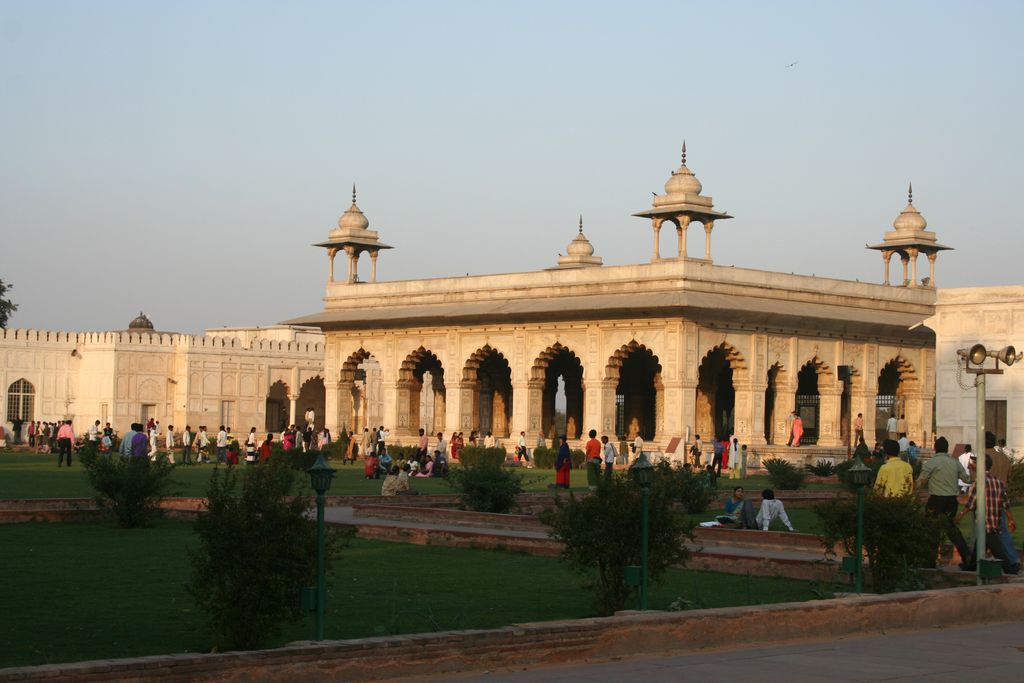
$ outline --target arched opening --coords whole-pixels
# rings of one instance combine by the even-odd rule
[[[698,382],[696,390],[696,432],[705,438],[725,439],[734,433],[735,401],[734,368],[740,368],[740,354],[731,347],[723,344],[714,348],[704,357],[698,371]]]
[[[509,438],[513,395],[511,381],[511,370],[508,362],[502,354],[487,344],[471,356],[464,369],[464,381],[471,384],[473,393],[471,403],[472,414],[470,422],[481,433],[485,434],[489,432],[498,438]]]
[[[619,438],[633,439],[638,434],[645,440],[655,440],[659,418],[659,400],[662,395],[661,367],[657,355],[634,340],[616,352],[609,361],[608,372],[609,379],[617,379],[616,394],[616,432]]]
[[[913,368],[907,360],[898,356],[889,361],[879,373],[876,398],[875,433],[876,440],[880,441],[887,438],[886,423],[891,415],[895,415],[898,419],[905,414],[906,406],[906,397],[910,383],[917,380]]]
[[[22,378],[17,380],[8,387],[7,396],[7,412],[6,416],[7,422],[13,423],[17,421],[27,422],[34,420],[35,392],[34,386],[27,380]]]
[[[361,347],[343,363],[339,376],[340,387],[339,404],[339,422],[342,428],[358,433],[370,426],[380,426],[383,422],[383,397],[382,374],[380,364],[372,354]]]
[[[435,434],[444,430],[446,414],[446,391],[443,366],[435,354],[421,346],[407,356],[399,371],[399,387],[398,428],[401,433],[415,436],[422,427],[429,434]]]
[[[776,418],[776,401],[779,394],[779,377],[782,367],[779,363],[775,363],[768,371],[767,376],[767,383],[765,392],[764,415],[764,433],[766,444],[772,444],[776,443],[776,438],[774,422]]]
[[[583,402],[584,398],[583,367],[581,361],[571,350],[557,343],[544,351],[533,364],[532,379],[543,382],[542,396],[541,423],[542,433],[553,442],[560,435],[564,434],[570,439],[579,439],[583,431]]]
[[[801,418],[804,430],[801,444],[814,444],[818,442],[819,431],[820,395],[818,385],[819,375],[827,371],[826,366],[815,358],[803,365],[797,375],[797,389],[795,399],[796,409]]]
[[[265,428],[267,432],[281,433],[288,426],[290,403],[288,397],[288,386],[282,381],[276,381],[270,387],[266,400],[266,413]]]
[[[325,385],[322,377],[316,376],[303,383],[297,398],[297,420],[299,429],[304,429],[307,423],[304,417],[310,409],[314,411],[314,430],[318,431],[323,429],[326,391]]]

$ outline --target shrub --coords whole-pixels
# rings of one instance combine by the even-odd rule
[[[553,469],[558,453],[558,448],[537,448],[533,450],[532,455],[535,467],[543,469]],[[573,469],[578,468],[582,466],[586,459],[585,452],[579,449],[572,449],[570,453]]]
[[[868,490],[865,496],[864,523],[864,549],[869,563],[873,590],[880,593],[919,588],[923,585],[917,570],[922,567],[934,567],[937,539],[941,531],[942,519],[928,515],[917,496],[885,497]],[[814,509],[822,523],[822,541],[828,554],[835,554],[835,545],[840,545],[847,554],[853,555],[855,545],[857,498],[833,499],[818,506]]]
[[[123,458],[117,455],[111,456],[99,454],[94,447],[83,450],[80,458],[90,483],[96,492],[95,499],[100,506],[112,510],[119,526],[123,528],[134,528],[148,525],[161,514],[159,506],[161,499],[175,494],[178,483],[171,479],[175,466],[162,456],[153,462],[144,457]]]
[[[521,477],[514,471],[486,461],[471,465],[464,463],[462,467],[451,468],[447,481],[458,492],[461,503],[464,508],[479,512],[508,513],[516,506],[517,497],[523,490]]]
[[[684,468],[681,464],[672,465],[664,460],[655,464],[656,477],[662,481],[669,491],[669,495],[672,499],[681,504],[687,513],[695,514],[704,512],[715,498],[716,494],[714,490],[710,485],[710,479],[704,471],[693,472]]]
[[[840,482],[848,489],[852,491],[856,491],[856,487],[849,479],[848,472],[857,460],[854,458],[839,463],[836,467],[836,475]],[[883,462],[879,459],[869,458],[864,460],[864,464],[872,470],[871,480],[868,485],[869,487],[873,485],[874,479]]]
[[[584,576],[585,587],[594,591],[596,609],[602,615],[609,615],[625,607],[632,591],[625,583],[626,566],[640,564],[642,499],[640,489],[628,476],[619,474],[608,480],[602,480],[595,493],[580,499],[570,493],[568,500],[556,499],[554,508],[541,513],[540,520],[550,527],[548,535],[565,543],[560,557],[574,570]],[[670,566],[685,563],[690,554],[684,543],[692,538],[692,525],[675,506],[673,488],[664,476],[656,476],[650,492],[649,505],[649,549],[648,566],[650,582],[656,582]]]
[[[293,470],[305,471],[312,467],[321,451],[313,450],[303,452],[300,447],[286,451],[276,442],[271,451],[271,460],[284,463]],[[327,459],[329,451],[325,450],[324,455]]]
[[[481,464],[487,464],[495,466],[499,466],[503,465],[506,459],[507,455],[506,451],[502,448],[495,447],[487,448],[479,446],[467,446],[460,452],[459,461],[464,467],[471,467]]]
[[[762,461],[762,465],[768,472],[769,477],[774,488],[784,490],[795,490],[802,487],[806,476],[804,471],[796,466],[784,460],[777,458],[772,458]]]
[[[812,474],[821,477],[827,477],[836,474],[837,468],[833,462],[821,459],[817,461],[815,464],[806,466],[806,470]]]
[[[244,469],[240,496],[237,491],[239,468],[215,468],[210,480],[206,506],[194,527],[200,546],[188,550],[192,575],[186,587],[200,609],[206,612],[215,645],[220,650],[257,648],[269,642],[285,624],[302,618],[297,592],[300,587],[314,584],[316,563],[316,522],[306,514],[308,500],[294,496],[300,476],[281,458],[272,458],[270,462]],[[328,537],[329,548],[335,546],[339,536],[333,534]]]
[[[1012,463],[1008,478],[1007,487],[1007,493],[1011,503],[1017,503],[1024,499],[1024,461]]]
[[[395,446],[388,444],[387,447],[387,451],[394,461],[404,460],[408,460],[416,458],[419,452],[418,446],[409,445],[405,446]]]

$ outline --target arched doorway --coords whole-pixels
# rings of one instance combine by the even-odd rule
[[[383,397],[382,374],[379,361],[369,352],[361,348],[349,356],[343,364],[339,376],[339,424],[345,429],[358,433],[370,426],[380,426],[383,422]]]
[[[828,368],[818,359],[814,358],[803,365],[797,375],[797,387],[795,399],[796,410],[800,415],[804,430],[801,444],[816,444],[819,438],[820,410],[821,399],[818,384],[820,375],[828,372]]]
[[[470,422],[481,433],[485,434],[489,432],[498,438],[507,438],[510,433],[513,395],[511,381],[511,369],[503,354],[486,344],[474,353],[466,363],[463,374],[463,381],[472,387],[471,406],[472,414]]]
[[[26,422],[35,420],[34,406],[35,392],[34,385],[22,377],[9,385],[7,392],[7,402],[6,421],[12,423],[17,421]],[[25,441],[21,437],[21,432],[16,432],[14,442]],[[28,428],[22,426],[23,430]]]
[[[780,363],[775,363],[769,369],[767,375],[767,384],[765,392],[765,402],[764,431],[766,443],[771,444],[785,443],[788,437],[785,428],[789,413],[792,409],[791,404],[788,408],[784,399],[785,371]]]
[[[584,392],[582,363],[572,351],[557,342],[545,351],[535,360],[531,375],[533,380],[542,383],[541,429],[543,434],[554,443],[558,436],[564,434],[569,439],[579,439],[583,431],[583,408]]]
[[[726,439],[734,433],[735,419],[735,402],[734,371],[742,368],[742,358],[736,349],[726,344],[722,344],[712,349],[703,359],[698,370],[698,382],[696,390],[696,404],[695,431],[705,439]]]
[[[285,430],[288,425],[290,404],[288,396],[288,387],[284,382],[279,380],[272,384],[268,393],[266,401],[266,413],[265,428],[267,432],[279,433]]]
[[[322,377],[316,376],[303,383],[297,398],[296,413],[297,427],[304,430],[306,426],[305,415],[311,408],[314,412],[314,430],[322,430],[324,426],[324,415],[326,391],[325,385]]]
[[[401,434],[416,435],[421,427],[430,435],[443,431],[446,417],[446,391],[443,366],[435,354],[421,346],[407,356],[399,371],[399,383],[398,428]]]
[[[877,441],[881,441],[887,437],[886,424],[890,416],[894,415],[899,419],[906,411],[906,395],[909,391],[912,384],[916,382],[916,376],[913,368],[909,362],[900,356],[896,356],[885,364],[879,374],[875,404],[876,408],[875,421],[875,437]]]
[[[656,438],[659,421],[659,402],[663,394],[659,359],[652,351],[634,340],[620,348],[612,357],[607,368],[607,379],[617,381],[615,393],[616,409],[615,425],[617,434],[620,438],[633,439],[638,433],[645,440],[652,440]]]

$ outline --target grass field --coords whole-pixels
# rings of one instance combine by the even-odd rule
[[[196,611],[184,587],[189,575],[185,547],[196,544],[189,523],[163,520],[154,528],[128,531],[101,524],[16,524],[0,526],[4,562],[0,563],[0,585],[4,585],[3,617],[0,621],[0,667],[165,653],[206,651],[209,646],[202,615]],[[331,639],[455,629],[496,627],[512,623],[592,616],[591,597],[580,585],[580,578],[554,559],[503,552],[406,545],[357,539],[336,558],[329,596],[326,636]],[[806,600],[819,596],[816,585],[800,581],[674,570],[650,593],[650,607],[660,610],[679,597],[707,607]],[[309,638],[309,622],[291,626],[274,644]]]

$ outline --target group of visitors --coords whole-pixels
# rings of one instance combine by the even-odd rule
[[[790,532],[796,531],[789,519],[782,501],[777,499],[772,489],[764,489],[761,494],[762,500],[758,510],[755,515],[752,502],[746,498],[744,488],[737,485],[725,504],[725,514],[717,517],[716,521],[721,524],[734,525],[739,528],[768,531],[775,520],[779,519]]]

